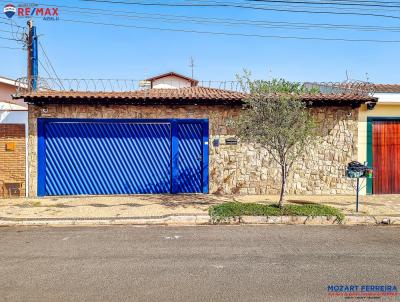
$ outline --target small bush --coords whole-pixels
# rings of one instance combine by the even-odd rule
[[[236,219],[242,216],[306,216],[311,217],[320,216],[335,217],[339,222],[343,221],[344,217],[343,213],[338,209],[329,206],[318,204],[307,204],[297,205],[289,204],[280,209],[278,204],[264,205],[266,204],[249,203],[230,202],[212,206],[209,209],[209,214],[214,222],[228,221],[231,219]]]

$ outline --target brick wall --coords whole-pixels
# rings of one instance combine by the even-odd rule
[[[209,165],[210,193],[223,194],[277,194],[279,190],[279,170],[276,164],[268,155],[265,149],[257,145],[248,144],[226,145],[225,139],[234,136],[234,129],[229,127],[229,121],[237,117],[241,111],[241,107],[217,106],[149,106],[117,105],[103,106],[75,105],[47,105],[48,112],[44,114],[40,107],[29,105],[29,153],[30,195],[35,196],[37,192],[37,117],[66,118],[197,118],[204,118],[209,119],[210,134]],[[357,159],[357,148],[358,136],[357,131],[358,109],[353,109],[349,107],[321,107],[312,109],[313,114],[318,122],[320,136],[308,149],[306,154],[298,160],[288,181],[288,190],[290,194],[354,194],[352,183],[344,175],[345,166],[349,162]],[[213,147],[213,139],[219,139],[220,147]]]
[[[20,196],[25,196],[25,156],[26,152],[25,139],[25,125],[17,124],[0,124],[0,187],[3,182],[8,183],[17,183],[21,184]],[[0,188],[0,196],[3,196],[3,188]],[[9,149],[7,151],[7,144]]]

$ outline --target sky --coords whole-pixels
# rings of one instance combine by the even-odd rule
[[[266,79],[275,78],[284,78],[291,81],[341,82],[347,79],[383,83],[399,83],[400,55],[400,10],[384,8],[377,6],[331,9],[332,5],[318,8],[307,4],[269,3],[240,0],[230,1],[248,5],[281,10],[327,10],[345,13],[388,15],[392,17],[358,15],[322,14],[299,13],[227,7],[133,5],[126,2],[137,3],[189,4],[194,3],[228,3],[221,0],[188,1],[184,0],[118,1],[126,4],[83,1],[35,1],[41,7],[58,7],[59,21],[46,21],[41,18],[34,19],[40,41],[59,78],[111,78],[140,80],[165,72],[174,71],[191,76],[190,57],[194,60],[194,77],[199,80],[230,81],[246,69],[251,71],[254,78]],[[1,47],[23,47],[20,42],[0,39],[0,75],[12,78],[26,76],[26,50]],[[366,31],[343,30],[337,25],[329,29],[313,28],[298,28],[298,23],[337,24],[360,26],[393,27],[391,31]],[[0,37],[13,37],[11,23],[3,13],[4,4],[11,3],[17,6],[23,1],[1,1]],[[308,40],[273,38],[264,36],[316,37],[325,39],[380,40],[399,41],[393,43]],[[254,26],[254,21],[267,23],[280,22],[296,23],[295,28]],[[27,19],[13,15],[13,24],[25,27]],[[187,32],[181,30],[241,34],[236,36]],[[91,22],[124,25],[128,27],[122,27],[83,23],[78,22]],[[40,76],[49,77],[40,66]],[[39,57],[44,63],[44,54],[39,50]],[[307,0],[315,2],[332,2],[325,0]],[[372,1],[368,3],[386,3],[381,0]],[[136,27],[160,28],[155,30]],[[250,21],[251,25],[238,24]],[[350,3],[361,1],[343,0]],[[195,23],[200,18],[204,21]]]

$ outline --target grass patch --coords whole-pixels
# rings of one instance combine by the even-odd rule
[[[39,201],[34,201],[30,203],[30,206],[33,207],[40,207],[41,206],[41,202]]]
[[[226,202],[222,204],[211,206],[209,209],[209,214],[214,222],[219,222],[228,221],[231,219],[236,219],[242,216],[305,216],[312,217],[319,216],[336,217],[338,222],[342,222],[344,218],[344,214],[338,209],[329,206],[318,204],[287,204],[281,210],[277,204],[270,204],[270,205],[254,203]]]

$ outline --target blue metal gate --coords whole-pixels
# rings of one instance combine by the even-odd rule
[[[203,153],[202,148],[202,125],[199,123],[180,123],[178,126],[178,178],[177,182],[178,184],[178,193],[198,193],[202,192],[202,187],[201,174]]]
[[[38,195],[90,195],[156,193],[208,193],[208,120],[121,120],[113,119],[109,120],[71,119],[38,119]]]

